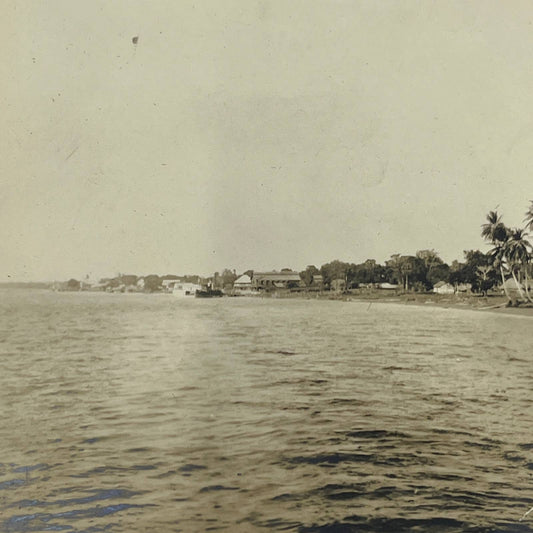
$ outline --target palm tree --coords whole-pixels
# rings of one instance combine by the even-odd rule
[[[508,292],[505,282],[506,281],[504,273],[505,255],[505,247],[501,244],[497,243],[488,253],[490,260],[491,264],[493,268],[500,271],[501,276],[502,284],[505,294],[509,301],[512,300]]]
[[[492,266],[500,271],[503,288],[506,296],[511,302],[511,298],[505,284],[504,266],[506,258],[505,244],[509,236],[509,231],[502,222],[501,217],[496,211],[490,211],[486,217],[487,223],[483,224],[481,234],[484,239],[494,245],[494,247],[489,253],[491,260]]]
[[[532,201],[531,199],[529,208],[525,215],[525,217],[524,221],[526,224],[525,229],[528,230],[533,231],[533,199]]]
[[[528,230],[533,231],[533,200],[531,200],[529,208],[525,215],[524,221],[526,224],[525,229]],[[530,253],[529,258],[529,264],[525,265],[526,292],[526,294],[531,302],[531,298],[529,294],[528,279],[528,271],[531,264],[532,257]]]
[[[497,211],[490,211],[486,218],[488,223],[483,224],[482,227],[481,236],[487,241],[493,244],[497,242],[504,243],[507,239],[508,235],[508,231],[502,221],[502,217],[498,215]]]
[[[532,247],[526,238],[527,234],[523,229],[515,228],[509,231],[509,237],[504,247],[507,258],[510,265],[511,273],[521,296],[524,300],[528,300],[533,303],[529,295],[528,284],[528,265],[530,258],[529,248]],[[527,298],[524,294],[515,273],[516,270],[520,271],[522,268],[525,273],[525,285]]]

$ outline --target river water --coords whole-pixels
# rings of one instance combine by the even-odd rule
[[[0,296],[0,531],[136,532],[267,531],[323,532],[410,531],[533,531],[533,513],[520,522],[521,517],[533,504],[533,321],[529,318],[471,311],[380,303],[244,298],[178,299],[168,295],[73,293],[3,290]]]

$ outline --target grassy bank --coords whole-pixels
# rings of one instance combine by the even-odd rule
[[[443,295],[432,293],[412,293],[384,294],[383,291],[375,291],[371,293],[360,292],[343,295],[346,300],[359,300],[371,302],[383,302],[400,303],[408,305],[421,305],[445,308],[464,309],[468,309],[501,313],[503,314],[529,316],[533,317],[533,305],[529,304],[522,304],[517,307],[507,307],[508,301],[507,297],[503,295],[490,295],[486,296],[471,294],[447,295]]]
[[[533,306],[529,304],[523,304],[518,307],[507,307],[507,297],[503,295],[493,294],[486,296],[471,294],[445,295],[433,293],[417,293],[398,291],[392,291],[361,289],[355,289],[344,293],[327,291],[319,292],[285,292],[265,293],[263,297],[322,299],[344,301],[363,301],[371,303],[395,303],[409,305],[420,305],[444,308],[468,309],[514,315],[533,316]]]

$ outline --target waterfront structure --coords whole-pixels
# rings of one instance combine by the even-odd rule
[[[234,289],[243,290],[251,289],[252,285],[252,281],[251,277],[246,274],[243,274],[235,280],[234,285],[233,284]]]
[[[174,287],[178,284],[182,283],[181,280],[177,279],[163,279],[161,283],[163,291],[168,292],[173,292]]]
[[[270,272],[254,272],[251,284],[251,288],[258,290],[271,290],[296,288],[301,285],[301,278],[298,272],[290,270],[283,270],[279,272],[274,271]]]
[[[310,287],[315,288],[322,289],[324,284],[323,275],[319,274],[313,274],[311,283]]]
[[[182,282],[178,280],[172,280],[175,282],[172,287],[172,294],[177,297],[186,297],[190,296],[194,297],[196,295],[196,291],[202,290],[202,287],[200,285],[192,283]]]
[[[451,284],[443,281],[439,281],[439,282],[435,284],[433,288],[433,292],[439,294],[454,294],[455,292],[455,287]]]

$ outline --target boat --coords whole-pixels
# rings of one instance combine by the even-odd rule
[[[222,297],[224,294],[221,290],[217,289],[213,289],[208,287],[208,288],[196,290],[195,297],[198,298],[205,298]]]

